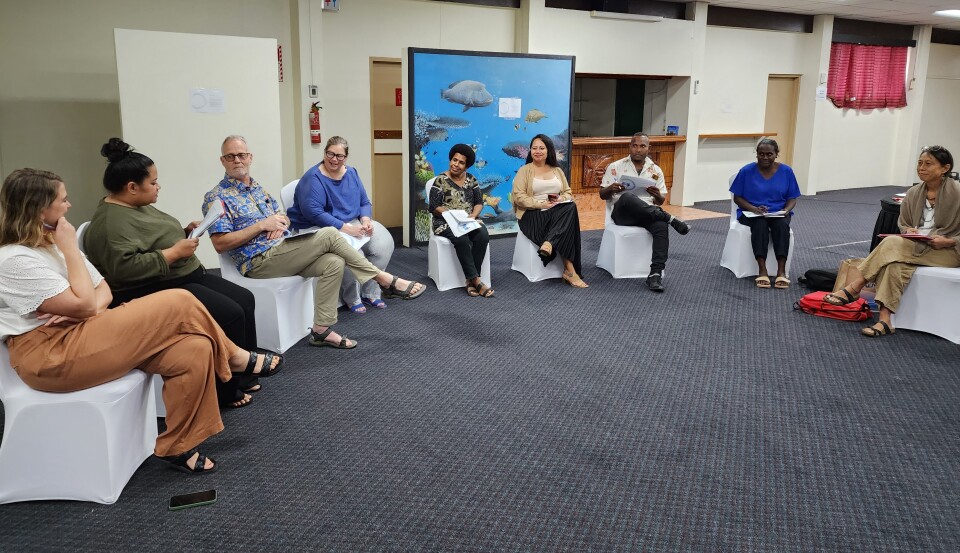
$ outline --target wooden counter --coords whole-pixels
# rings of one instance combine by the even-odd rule
[[[570,170],[572,191],[576,194],[597,193],[606,167],[612,162],[628,155],[632,137],[593,137],[573,138]],[[686,141],[686,136],[651,136],[649,156],[663,171],[668,192],[673,183],[675,145]]]

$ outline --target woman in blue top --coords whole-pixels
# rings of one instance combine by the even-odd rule
[[[771,238],[778,267],[774,286],[779,289],[789,288],[790,282],[784,273],[789,247],[792,210],[801,194],[793,170],[787,165],[775,161],[780,151],[776,140],[765,138],[758,143],[756,150],[757,162],[744,166],[735,177],[730,190],[738,207],[737,214],[739,223],[750,227],[752,248],[758,264],[758,276],[755,281],[757,288],[771,288],[771,282],[766,267],[766,256]]]
[[[371,263],[381,270],[385,270],[394,250],[393,238],[384,226],[372,219],[372,205],[355,168],[345,165],[349,149],[347,141],[338,135],[327,140],[322,163],[307,171],[297,185],[293,204],[287,212],[292,227],[297,230],[314,227],[333,227],[357,241],[369,238],[359,249]],[[351,272],[345,270],[341,286],[341,298],[351,311],[360,314],[366,312],[366,305],[384,309],[386,305],[382,299],[379,285],[372,279],[361,287]]]

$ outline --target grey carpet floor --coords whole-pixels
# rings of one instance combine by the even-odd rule
[[[0,551],[797,551],[960,551],[960,347],[945,340],[908,330],[874,341],[858,335],[861,324],[818,318],[792,311],[792,305],[806,290],[759,290],[718,266],[728,219],[695,220],[689,236],[673,234],[663,296],[646,291],[642,280],[614,279],[594,266],[602,232],[583,233],[586,290],[574,290],[556,281],[531,283],[509,269],[513,239],[491,242],[495,299],[469,298],[460,290],[439,293],[433,286],[423,297],[360,316],[342,312],[338,329],[361,343],[355,351],[316,350],[302,342],[287,353],[287,370],[268,380],[251,407],[223,413],[227,429],[203,446],[222,465],[216,474],[190,478],[148,458],[113,506],[68,502],[37,502],[0,506]],[[792,279],[808,268],[836,268],[843,257],[865,256],[880,202],[893,188],[826,192],[801,200],[792,226],[797,236]],[[165,510],[170,495],[216,487],[217,504],[175,513]],[[426,280],[426,250],[397,249],[390,271]],[[727,212],[729,202],[708,202],[695,207]]]

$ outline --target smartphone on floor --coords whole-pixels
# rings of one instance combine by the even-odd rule
[[[194,507],[211,504],[215,502],[217,498],[216,490],[207,490],[204,491],[181,495],[171,497],[169,504],[169,510],[174,511]]]

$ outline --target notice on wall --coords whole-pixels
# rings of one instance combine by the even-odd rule
[[[516,119],[521,117],[521,98],[499,98],[499,110],[498,114],[500,118],[511,119]]]
[[[207,88],[194,88],[190,90],[189,101],[190,111],[197,113],[225,113],[225,98],[223,89]]]
[[[827,89],[826,85],[819,85],[816,90],[816,101],[825,101],[827,97]]]

